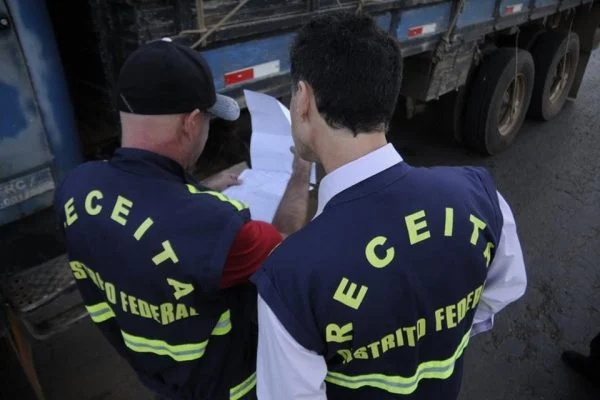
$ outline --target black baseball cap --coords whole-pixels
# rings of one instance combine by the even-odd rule
[[[197,109],[210,114],[215,117],[226,120],[233,121],[239,118],[240,110],[237,103],[234,99],[216,93],[212,74],[208,65],[199,52],[195,51],[189,47],[173,42],[169,39],[162,39],[142,45],[129,56],[121,69],[117,84],[117,99],[118,109],[123,112],[146,115],[157,115],[187,113]]]

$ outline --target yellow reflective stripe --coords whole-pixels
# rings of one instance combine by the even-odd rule
[[[249,207],[247,205],[239,201],[230,198],[221,193],[214,191],[201,191],[196,187],[190,184],[187,184],[187,187],[190,193],[195,194],[208,194],[213,196],[224,202],[230,203],[232,205],[239,211],[240,211]]]
[[[100,323],[105,321],[116,316],[107,301],[93,305],[89,306],[85,306],[92,320],[96,323]]]
[[[333,384],[351,389],[358,389],[365,386],[369,386],[384,390],[390,393],[405,395],[413,393],[417,388],[421,379],[447,379],[452,375],[456,361],[461,357],[468,344],[470,337],[470,329],[462,340],[455,352],[450,358],[440,361],[431,361],[420,364],[417,369],[416,373],[412,377],[392,376],[380,374],[371,374],[350,376],[335,372],[330,372],[327,374],[326,381]]]
[[[135,336],[123,331],[121,331],[125,344],[131,351],[142,353],[153,353],[159,355],[163,355],[171,357],[174,361],[189,361],[198,359],[202,357],[208,344],[208,340],[202,341],[204,342],[173,345],[161,340],[144,338],[144,337]]]
[[[240,384],[230,389],[230,400],[238,400],[247,394],[255,387],[256,383],[256,373],[253,373],[250,377]]]
[[[176,361],[189,361],[198,359],[203,356],[208,344],[208,339],[202,342],[173,345],[161,340],[155,339],[150,339],[139,336],[135,336],[122,330],[121,333],[125,344],[131,351],[142,353],[153,353],[159,355],[169,356]],[[224,335],[230,332],[232,328],[229,309],[223,313],[212,331],[211,335]]]
[[[231,323],[230,314],[230,310],[226,310],[221,316],[219,320],[215,326],[211,334],[214,335],[221,336],[219,335],[224,335],[230,332],[232,327]]]

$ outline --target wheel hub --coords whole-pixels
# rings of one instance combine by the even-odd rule
[[[505,92],[498,112],[499,130],[500,135],[505,136],[509,135],[518,123],[522,110],[522,106],[525,100],[525,78],[523,74],[517,74],[516,78],[511,82]]]
[[[550,88],[550,93],[549,100],[552,104],[558,102],[564,93],[569,81],[573,60],[572,56],[567,53],[558,63],[554,74],[553,81]]]

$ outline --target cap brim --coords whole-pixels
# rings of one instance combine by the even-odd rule
[[[216,96],[217,98],[215,104],[211,108],[206,110],[216,117],[222,119],[229,121],[234,121],[238,119],[240,115],[240,109],[238,103],[232,98],[218,94]]]

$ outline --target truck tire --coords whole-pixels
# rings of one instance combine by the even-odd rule
[[[460,143],[463,141],[464,109],[466,98],[465,92],[467,92],[464,85],[455,90],[440,97],[439,104],[439,108],[441,124],[445,134],[451,135],[455,142]]]
[[[534,62],[530,53],[522,49],[500,48],[487,56],[476,71],[469,90],[469,96],[466,106],[464,127],[463,131],[465,143],[473,149],[485,155],[494,155],[500,153],[510,146],[516,137],[522,125],[528,110],[532,94],[535,72]]]
[[[538,38],[532,51],[535,64],[535,80],[531,103],[528,116],[544,121],[548,121],[554,118],[562,111],[574,81],[577,70],[579,59],[580,45],[579,36],[575,33],[571,33],[555,31],[551,31],[543,34]]]

